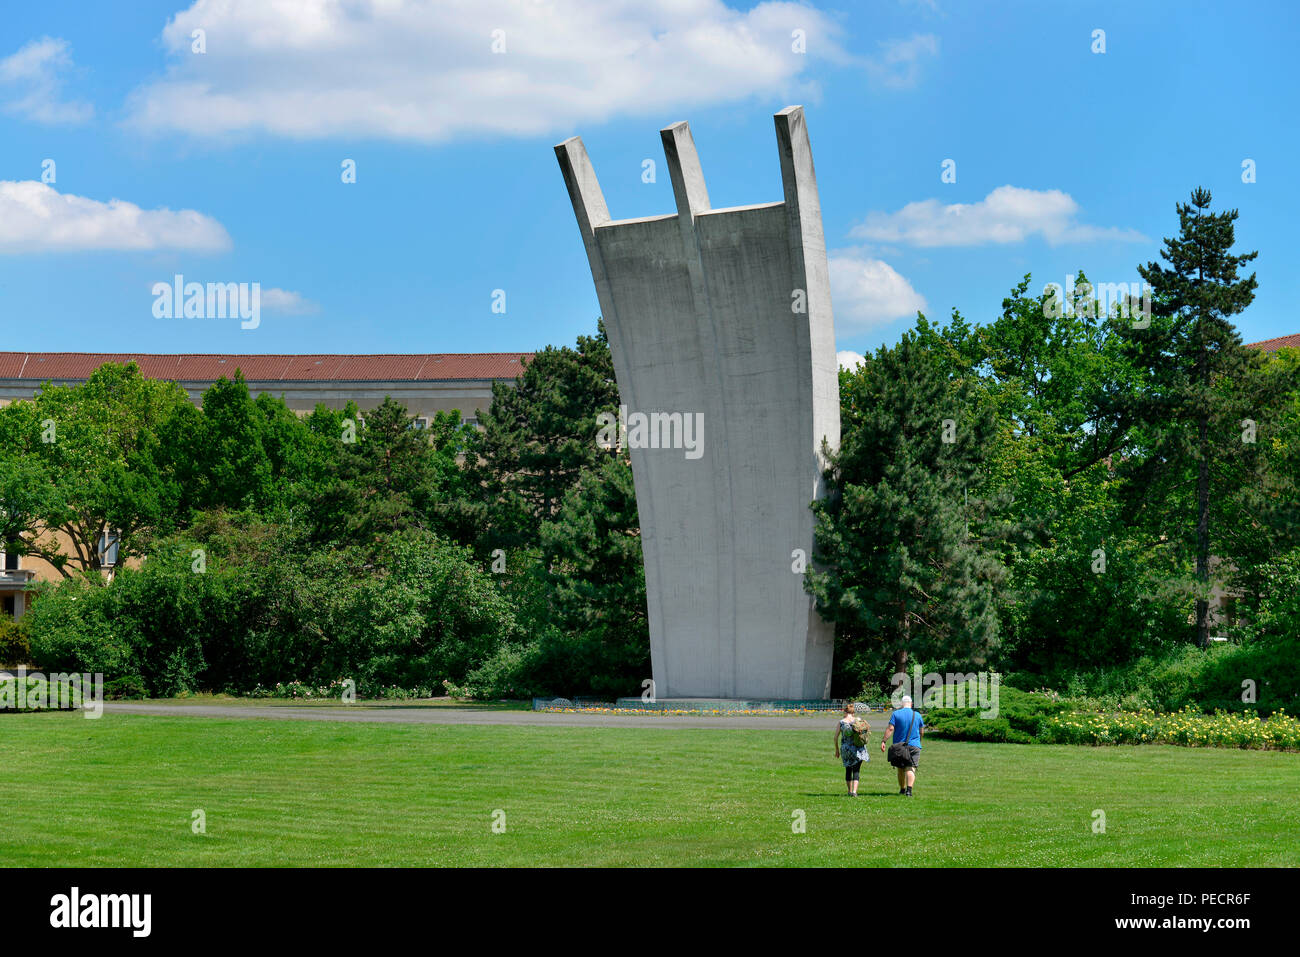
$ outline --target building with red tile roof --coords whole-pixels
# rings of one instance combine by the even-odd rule
[[[388,395],[405,404],[413,416],[430,417],[440,411],[458,409],[467,420],[476,421],[478,411],[490,405],[492,382],[513,382],[533,353],[374,354],[370,355],[149,354],[137,353],[46,353],[0,352],[0,404],[33,396],[44,382],[71,384],[82,382],[101,364],[135,362],[146,377],[179,383],[197,404],[206,389],[221,377],[231,378],[240,370],[253,395],[265,392],[283,398],[292,410],[306,413],[320,403],[332,408],[342,408],[350,399],[364,410],[375,407]]]
[[[1257,348],[1269,352],[1275,352],[1283,348],[1300,348],[1300,334],[1293,334],[1247,344],[1251,348]]]

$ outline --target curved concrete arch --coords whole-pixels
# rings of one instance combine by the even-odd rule
[[[828,697],[833,647],[833,628],[819,617],[794,565],[794,550],[813,555],[813,516],[808,504],[824,493],[822,443],[834,449],[840,440],[838,384],[827,261],[814,167],[802,108],[795,106],[774,116],[784,195],[780,202],[713,210],[688,124],[676,123],[660,131],[677,207],[675,214],[613,221],[590,160],[577,136],[555,147],[579,225],[610,341],[618,387],[628,420],[659,415],[648,442],[627,430],[642,534],[655,687],[658,696],[807,699]],[[693,421],[699,443],[695,450],[667,443]]]

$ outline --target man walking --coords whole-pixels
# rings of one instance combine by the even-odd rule
[[[888,761],[896,767],[901,796],[912,796],[921,747],[921,737],[925,721],[912,706],[912,698],[906,695],[901,700],[902,706],[891,714],[888,727],[880,745],[882,752],[889,748]]]

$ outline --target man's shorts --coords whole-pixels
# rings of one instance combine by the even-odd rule
[[[918,767],[919,758],[921,750],[919,747],[911,746],[909,744],[908,748],[910,755],[910,767],[914,768]]]

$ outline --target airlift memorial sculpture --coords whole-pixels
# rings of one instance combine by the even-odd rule
[[[655,696],[659,698],[820,699],[828,697],[834,634],[804,589],[802,569],[812,557],[814,518],[808,504],[824,494],[822,442],[837,449],[840,429],[837,369],[827,259],[813,162],[802,107],[790,107],[774,115],[784,201],[712,210],[689,126],[683,121],[660,131],[677,206],[675,214],[613,221],[581,138],[571,138],[555,147],[586,250],[610,343],[624,418],[649,417],[671,429],[698,422],[691,449],[674,442],[629,442],[642,537]]]

